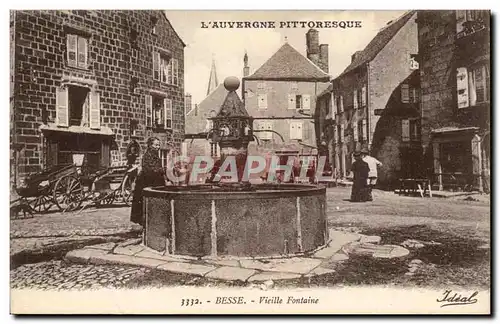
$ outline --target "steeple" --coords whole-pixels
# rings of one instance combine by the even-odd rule
[[[207,96],[208,95],[216,89],[219,84],[218,80],[217,75],[216,69],[215,62],[214,58],[212,58],[212,63],[209,80],[207,92]]]
[[[248,57],[247,52],[245,49],[244,59],[243,57],[244,62],[243,77],[245,77],[249,75],[249,74]]]

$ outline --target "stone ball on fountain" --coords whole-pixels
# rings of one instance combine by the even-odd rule
[[[240,82],[238,78],[234,76],[230,76],[230,77],[225,78],[224,82],[224,86],[227,91],[232,92],[230,91],[235,91],[239,88]]]

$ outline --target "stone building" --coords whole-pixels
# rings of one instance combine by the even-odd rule
[[[253,74],[249,76],[248,56],[245,56],[244,74],[242,85],[242,92],[246,110],[254,119],[254,129],[259,141],[251,143],[249,147],[249,154],[272,154],[279,152],[286,154],[292,154],[317,155],[316,137],[313,114],[317,95],[326,89],[330,80],[328,73],[328,44],[319,45],[318,31],[312,29],[306,34],[307,48],[307,58],[286,42],[260,67]],[[264,132],[266,129],[273,132]]]
[[[379,180],[382,184],[393,185],[399,177],[412,174],[419,169],[415,161],[421,158],[420,146],[419,105],[420,96],[419,91],[418,64],[415,60],[418,53],[418,37],[415,11],[410,11],[383,27],[363,50],[355,52],[351,58],[351,62],[341,74],[332,81],[328,89],[319,95],[316,111],[319,141],[327,147],[329,158],[338,178],[349,177],[352,163],[352,154],[355,150],[368,149],[372,155],[382,162],[383,166],[379,171]]]
[[[38,11],[15,11],[11,12],[12,58],[12,82],[11,107],[13,113],[11,147],[19,149],[14,156],[17,173],[21,176],[56,164],[75,163],[75,157],[84,158],[91,167],[104,167],[124,161],[127,148],[132,141],[138,142],[144,150],[145,140],[151,136],[158,136],[162,142],[161,153],[164,160],[172,149],[179,150],[184,133],[184,44],[162,11],[144,10],[131,11],[107,10],[90,11],[82,10]]]
[[[442,10],[440,11],[419,11],[418,16],[419,55],[422,95],[422,143],[426,158],[426,167],[434,173],[433,182],[440,189],[466,190],[475,189],[490,191],[490,119],[491,101],[490,78],[491,63],[490,50],[490,11],[469,10],[465,11]]]

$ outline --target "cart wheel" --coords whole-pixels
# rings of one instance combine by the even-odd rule
[[[80,182],[76,177],[72,176],[66,176],[59,179],[56,183],[54,187],[53,194],[53,198],[54,202],[61,211],[69,211],[73,210],[77,208],[81,205],[83,198],[83,191],[82,186]]]
[[[43,195],[42,196],[36,197],[30,204],[32,208],[35,212],[40,213],[48,211],[51,207],[52,206],[52,202],[51,198],[48,197],[50,196]]]
[[[128,206],[130,206],[132,199],[135,186],[135,184],[136,176],[128,174],[127,174],[123,180],[121,196],[122,197],[122,201]]]

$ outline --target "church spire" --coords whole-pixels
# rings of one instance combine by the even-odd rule
[[[248,57],[248,55],[246,49],[245,52],[243,60],[244,62],[243,76],[245,77],[249,75]]]
[[[207,96],[208,95],[216,89],[219,84],[217,76],[216,68],[215,64],[215,60],[216,59],[212,58],[212,63],[209,80],[207,92]]]

